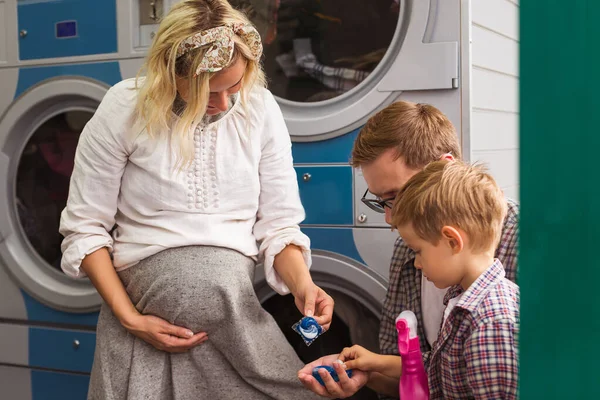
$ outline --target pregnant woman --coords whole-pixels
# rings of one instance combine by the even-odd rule
[[[150,50],[143,72],[137,79],[124,80],[110,89],[80,136],[67,206],[62,214],[60,232],[64,235],[62,269],[73,278],[89,277],[104,300],[97,328],[97,342],[89,392],[89,399],[310,399],[312,395],[295,377],[302,364],[271,316],[261,307],[252,286],[256,260],[262,260],[268,282],[280,294],[292,293],[299,310],[327,328],[332,320],[333,299],[313,283],[309,273],[310,259],[309,239],[297,227],[304,217],[292,162],[290,138],[277,102],[266,88],[260,60],[262,50],[261,39],[246,17],[223,0],[196,0],[177,3],[162,22]]]

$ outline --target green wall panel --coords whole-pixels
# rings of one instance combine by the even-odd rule
[[[600,5],[598,0],[543,1],[539,0],[520,0],[521,118],[521,230],[519,283],[521,287],[521,399],[600,399],[600,264],[598,251],[600,247],[600,185],[598,156],[600,149]]]

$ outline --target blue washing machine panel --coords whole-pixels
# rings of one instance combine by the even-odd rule
[[[94,356],[95,342],[96,334],[91,332],[57,329],[50,329],[34,327],[29,327],[29,366],[36,368],[43,368],[84,373],[90,373]]]
[[[39,370],[32,370],[31,374],[32,400],[82,400],[87,398],[90,375],[61,373]]]
[[[292,148],[294,163],[300,164],[317,163],[341,163],[345,164],[349,163],[350,156],[354,141],[360,130],[360,128],[343,135],[335,138],[314,142],[294,142]]]
[[[318,249],[340,254],[346,256],[364,264],[366,264],[359,252],[356,246],[353,235],[353,228],[316,228],[302,227],[301,230],[311,239],[311,249]]]
[[[348,166],[309,166],[295,167],[299,184],[301,201],[306,211],[306,218],[303,224],[336,225],[353,225],[353,201],[352,168]]]
[[[59,324],[85,326],[97,326],[99,312],[83,313],[69,313],[57,310],[47,306],[37,301],[24,291],[22,289],[21,291],[27,312],[28,320],[33,321]]]
[[[19,70],[19,75],[15,98],[19,97],[22,93],[39,83],[48,79],[65,76],[71,76],[84,77],[97,80],[111,86],[122,80],[122,77],[118,61],[106,62],[60,65],[39,67],[24,67]]]
[[[117,33],[116,0],[44,0],[18,0],[19,47],[20,59],[25,60],[89,55],[111,53],[117,52]]]

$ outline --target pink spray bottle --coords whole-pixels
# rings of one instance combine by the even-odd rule
[[[429,400],[428,378],[423,363],[419,340],[417,333],[417,320],[415,314],[411,311],[403,311],[397,318],[395,323],[398,334],[398,347],[400,355],[402,359],[402,373],[399,385],[399,391],[400,399],[405,400]]]

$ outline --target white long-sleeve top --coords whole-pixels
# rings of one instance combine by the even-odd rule
[[[134,131],[133,114],[137,96],[134,78],[118,83],[109,90],[81,134],[77,150],[67,205],[61,215],[60,232],[65,238],[62,244],[62,270],[73,278],[86,276],[79,266],[85,256],[103,247],[112,252],[114,267],[123,270],[164,249],[182,246],[201,245],[230,248],[255,259],[263,258],[267,281],[280,295],[290,292],[273,268],[274,257],[289,243],[301,247],[307,267],[311,266],[310,241],[300,230],[298,225],[305,217],[292,160],[290,138],[279,107],[271,93],[265,89],[254,89],[250,94],[246,108],[238,100],[222,118],[194,131],[194,162],[183,170],[176,168],[178,151],[163,134],[159,140]]]

